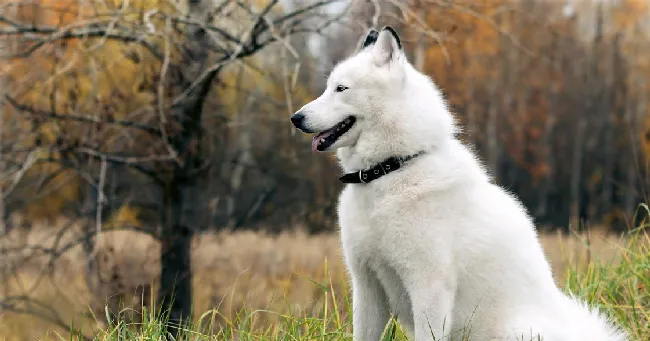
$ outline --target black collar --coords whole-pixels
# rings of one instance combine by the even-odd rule
[[[403,157],[391,157],[368,169],[357,171],[359,172],[348,173],[338,178],[340,181],[347,184],[354,183],[369,183],[385,175],[398,169],[406,162],[425,153],[421,151],[417,153]]]

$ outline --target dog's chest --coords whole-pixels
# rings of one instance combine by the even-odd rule
[[[356,193],[352,191],[344,191],[341,196],[339,208],[339,217],[341,228],[341,237],[347,264],[356,263],[356,269],[366,269],[361,271],[369,271],[378,280],[386,295],[391,312],[400,318],[400,320],[408,326],[412,324],[411,307],[411,301],[401,277],[392,264],[390,255],[395,253],[405,246],[397,244],[392,232],[392,220],[385,215],[390,208],[382,205],[378,199],[364,193]],[[380,205],[383,210],[379,211]]]
[[[346,257],[352,257],[357,261],[368,264],[379,262],[383,255],[390,252],[395,246],[390,237],[391,229],[391,220],[388,213],[391,209],[384,204],[385,200],[370,191],[359,190],[349,187],[342,192],[339,205],[339,221],[343,246]]]

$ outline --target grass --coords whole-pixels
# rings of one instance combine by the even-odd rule
[[[336,235],[309,236],[300,232],[284,233],[278,236],[249,232],[198,235],[193,244],[194,286],[195,318],[183,333],[186,340],[351,340],[350,297]],[[153,239],[131,232],[108,232],[97,243],[102,279],[93,291],[89,289],[84,274],[84,262],[80,250],[73,249],[54,264],[46,277],[38,276],[45,260],[35,257],[0,288],[0,294],[29,295],[49,304],[62,321],[79,329],[85,337],[95,340],[172,340],[164,333],[168,324],[152,303],[157,271],[145,271],[157,268],[158,245]],[[600,307],[628,330],[633,340],[650,340],[650,238],[644,226],[623,237],[611,235],[599,230],[574,235],[542,234],[540,238],[559,285]],[[82,339],[63,328],[32,316],[0,311],[0,341]],[[13,235],[9,240],[10,245],[56,245],[51,233],[61,227],[41,226],[19,236]],[[390,323],[387,327],[386,339],[407,340],[398,326]],[[59,238],[59,244],[74,238],[74,228],[70,234]],[[119,311],[116,317],[108,311]]]
[[[565,282],[565,289],[576,295],[585,299],[590,303],[602,308],[627,330],[632,340],[650,340],[650,236],[645,225],[631,232],[629,237],[625,244],[620,247],[617,261],[612,260],[608,261],[598,260],[593,261],[580,268],[573,268],[568,271],[567,278]]]

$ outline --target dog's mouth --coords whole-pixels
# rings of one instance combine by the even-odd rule
[[[336,142],[338,138],[339,138],[348,131],[349,131],[356,121],[356,118],[353,116],[349,116],[344,120],[337,124],[333,127],[327,130],[321,132],[315,135],[312,142],[312,151],[324,151]]]

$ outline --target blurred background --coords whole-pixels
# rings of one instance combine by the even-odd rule
[[[310,137],[294,130],[288,116],[322,92],[330,69],[351,53],[369,28],[391,25],[399,31],[411,62],[440,86],[463,129],[461,138],[474,147],[500,185],[519,196],[536,221],[559,282],[567,263],[586,261],[596,253],[607,257],[616,247],[617,235],[635,225],[640,202],[646,202],[650,145],[650,3],[639,0],[488,0],[358,0],[0,0],[0,340],[25,340],[65,334],[72,322],[86,334],[125,307],[158,306],[177,319],[218,307],[220,321],[232,321],[242,308],[296,309],[307,315],[322,308],[321,283],[337,292],[347,291],[336,233],[336,208],[340,172],[333,155],[311,153]]]

